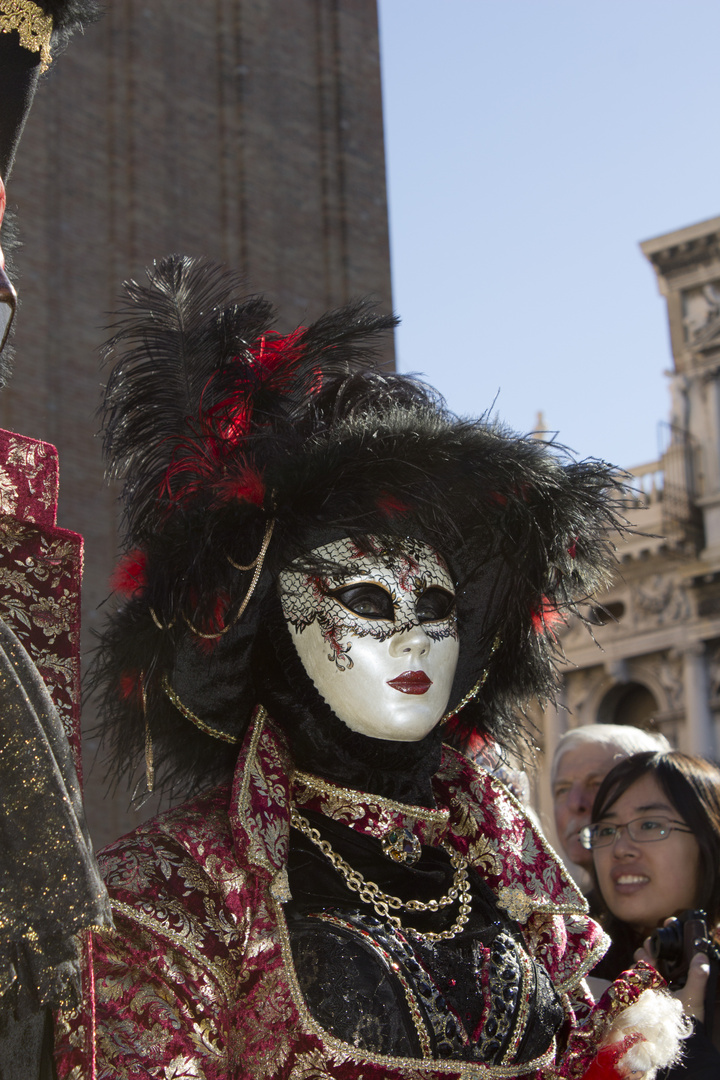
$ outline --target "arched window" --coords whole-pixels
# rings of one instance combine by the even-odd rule
[[[652,692],[641,683],[631,682],[617,685],[611,688],[602,700],[598,709],[597,722],[631,725],[644,729],[654,729],[659,706]]]

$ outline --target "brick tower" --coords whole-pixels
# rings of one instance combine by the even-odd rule
[[[17,207],[23,245],[17,257],[22,305],[17,321],[15,377],[0,398],[0,426],[56,444],[60,457],[59,524],[85,536],[84,647],[92,648],[92,627],[100,626],[108,576],[116,554],[117,494],[103,482],[96,413],[102,376],[97,357],[123,278],[140,276],[148,263],[173,251],[216,257],[242,270],[252,291],[265,292],[280,307],[283,331],[355,296],[371,296],[389,311],[391,298],[376,0],[219,0],[208,6],[193,0],[112,0],[106,15],[54,63],[41,86],[26,128],[8,191],[8,203]],[[84,749],[89,826],[98,845],[115,838],[155,810],[151,801],[141,813],[127,812],[127,791],[108,800],[95,740],[88,738]],[[88,709],[84,727],[91,730],[95,718]]]

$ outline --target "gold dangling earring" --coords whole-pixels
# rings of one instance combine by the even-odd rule
[[[149,721],[147,711],[147,698],[145,686],[145,676],[143,671],[140,676],[140,682],[145,730],[145,754],[146,782],[148,795],[154,791],[154,763],[152,739]]]
[[[488,677],[489,671],[489,664],[491,659],[497,650],[501,643],[501,638],[499,632],[495,637],[487,659],[487,664],[480,677],[472,688],[453,709],[445,714],[441,719],[440,723],[445,724],[464,708],[478,693],[484,685]]]

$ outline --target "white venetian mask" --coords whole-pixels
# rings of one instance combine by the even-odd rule
[[[446,711],[459,653],[453,582],[442,557],[421,541],[404,540],[402,550],[384,551],[379,540],[371,538],[376,553],[362,553],[349,538],[318,547],[312,554],[348,569],[341,576],[314,576],[291,567],[280,574],[279,586],[283,612],[304,668],[331,709],[351,729],[371,737],[396,741],[419,741],[433,729]]]

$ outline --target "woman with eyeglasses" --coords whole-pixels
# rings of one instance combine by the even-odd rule
[[[669,919],[693,908],[705,911],[709,935],[720,942],[720,769],[706,760],[678,752],[645,752],[628,758],[614,767],[602,782],[594,802],[591,825],[582,830],[581,841],[592,853],[598,892],[606,914],[603,921],[613,945],[592,973],[595,978],[611,980],[641,957],[653,963],[643,942]],[[713,1040],[707,1037],[704,1013],[707,961],[695,958],[684,990],[679,992],[686,1010],[695,1017],[695,1033],[688,1045],[685,1062],[671,1071],[669,1076],[720,1077],[720,1015],[714,1015]]]

